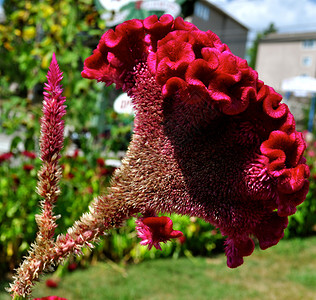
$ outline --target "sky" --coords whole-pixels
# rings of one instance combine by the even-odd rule
[[[293,32],[316,31],[316,0],[207,0],[220,8],[246,26],[250,29],[251,33],[249,37],[254,38],[255,36],[255,32],[262,31],[267,28],[272,21],[279,32]]]

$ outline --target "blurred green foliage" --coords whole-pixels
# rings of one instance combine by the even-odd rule
[[[0,159],[0,272],[5,272],[13,269],[25,254],[30,245],[34,240],[37,229],[34,215],[39,213],[38,203],[41,198],[34,192],[37,181],[37,174],[41,161],[37,158],[30,158],[18,152],[11,157]],[[87,251],[85,257],[80,259],[87,262],[93,259],[109,258],[116,261],[137,262],[147,258],[177,256],[209,255],[214,251],[222,250],[222,237],[210,224],[199,219],[172,215],[175,229],[184,232],[185,239],[179,239],[175,242],[171,242],[162,246],[163,252],[155,249],[148,251],[146,247],[140,245],[135,229],[135,219],[126,220],[126,226],[109,232],[100,242],[92,252]],[[63,169],[63,177],[61,181],[61,187],[62,193],[54,210],[55,214],[63,216],[58,220],[58,227],[55,234],[64,233],[82,213],[86,211],[91,200],[98,195],[104,193],[113,172],[114,168],[106,165],[104,159],[99,157],[97,152],[88,158],[82,155],[82,151],[77,150],[71,155],[67,155],[60,161]]]
[[[37,173],[41,164],[39,158],[31,158],[26,156],[21,152],[4,159],[5,155],[0,155],[0,273],[14,268],[34,240],[37,229],[35,221],[35,214],[39,213],[39,205],[40,198],[35,192],[35,188],[37,184]],[[63,232],[86,210],[91,200],[96,196],[101,194],[107,186],[114,168],[110,166],[106,166],[104,160],[97,156],[96,152],[88,159],[79,155],[77,150],[72,156],[68,155],[61,159],[61,164],[63,171],[63,177],[61,181],[61,188],[62,192],[57,205],[54,211],[62,216],[58,221],[58,227],[56,234]]]
[[[32,109],[38,125],[36,104],[42,100],[43,83],[45,82],[48,68],[53,53],[55,53],[61,69],[64,73],[63,83],[65,87],[64,94],[67,98],[68,108],[67,119],[71,120],[70,124],[78,131],[88,128],[91,132],[94,125],[95,117],[100,112],[97,99],[98,94],[102,91],[104,85],[99,85],[94,81],[83,79],[80,73],[83,67],[83,60],[91,55],[105,29],[105,25],[95,8],[92,0],[80,0],[75,2],[71,0],[56,1],[48,0],[20,1],[14,0],[3,2],[6,16],[6,22],[0,25],[0,57],[0,96],[1,104],[0,109],[6,111],[1,113],[1,130],[10,133],[18,130],[22,120],[28,122],[26,116]],[[11,107],[20,108],[17,113],[15,108],[11,113]],[[38,126],[28,123],[27,126]],[[14,120],[8,123],[8,119]]]
[[[304,132],[307,148],[305,154],[305,158],[307,159],[307,163],[311,171],[311,175],[309,180],[310,186],[306,199],[302,204],[297,207],[297,212],[293,215],[289,217],[289,225],[285,232],[285,237],[300,236],[305,236],[315,234],[316,230],[316,141],[313,135],[306,131]]]
[[[64,95],[67,99],[67,114],[65,118],[70,136],[74,135],[75,141],[85,154],[90,155],[90,150],[108,150],[117,151],[126,149],[129,141],[133,116],[116,115],[111,108],[113,99],[117,95],[112,87],[105,88],[103,84],[82,78],[83,61],[91,54],[105,30],[105,25],[95,7],[93,0],[81,0],[77,1],[69,0],[56,1],[48,0],[18,1],[13,0],[4,2],[6,21],[0,25],[0,53],[1,57],[0,64],[0,132],[15,136],[12,146],[13,150],[19,144],[27,150],[36,150],[40,123],[42,94],[48,68],[53,53],[55,52],[60,68],[63,72]],[[107,139],[99,138],[105,135]]]
[[[64,170],[64,178],[61,183],[62,194],[55,212],[64,216],[60,220],[57,232],[64,232],[87,208],[89,202],[105,188],[112,172],[112,167],[101,166],[96,163],[101,152],[125,150],[129,142],[133,116],[116,115],[110,107],[110,95],[114,88],[104,88],[102,84],[82,78],[80,73],[83,67],[83,60],[92,53],[105,29],[105,25],[94,6],[93,0],[80,0],[75,2],[71,0],[55,1],[46,0],[20,1],[11,0],[4,3],[6,22],[0,25],[0,59],[0,132],[10,135],[12,139],[10,150],[14,157],[0,162],[0,273],[14,269],[34,239],[37,230],[34,217],[38,210],[39,198],[35,192],[37,178],[36,174],[40,167],[39,158],[29,161],[30,166],[26,169],[24,165],[29,158],[22,156],[20,150],[25,150],[38,152],[38,141],[40,130],[41,105],[43,88],[52,54],[55,53],[61,70],[64,72],[64,94],[67,98],[67,114],[65,118],[68,134],[65,143],[64,158],[62,162]],[[81,156],[72,157],[66,156],[74,142],[80,150]],[[101,120],[108,126],[98,126]]]

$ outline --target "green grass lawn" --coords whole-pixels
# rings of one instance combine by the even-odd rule
[[[93,299],[91,300],[122,299],[153,300],[189,299],[228,300],[242,299],[293,300],[303,299],[308,300],[316,300],[316,236],[311,238],[286,240],[282,241],[276,246],[264,251],[256,249],[252,256],[246,258],[244,265],[236,269],[229,269],[226,265],[226,259],[223,254],[210,258],[182,258],[177,260],[169,259],[159,259],[125,267],[114,266],[106,263],[99,263],[83,270],[78,270],[63,277],[57,289],[48,289],[43,282],[37,285],[34,290],[33,296],[39,297],[51,295],[60,295],[70,300]],[[4,292],[0,292],[0,300],[6,300],[11,299]]]

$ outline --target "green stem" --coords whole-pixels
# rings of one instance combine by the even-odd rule
[[[13,295],[13,300],[21,300],[28,299],[22,296],[17,295]]]

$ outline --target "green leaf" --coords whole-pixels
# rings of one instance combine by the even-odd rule
[[[10,151],[12,151],[17,150],[18,146],[19,143],[23,142],[22,138],[20,136],[16,136],[12,139],[10,147]]]

